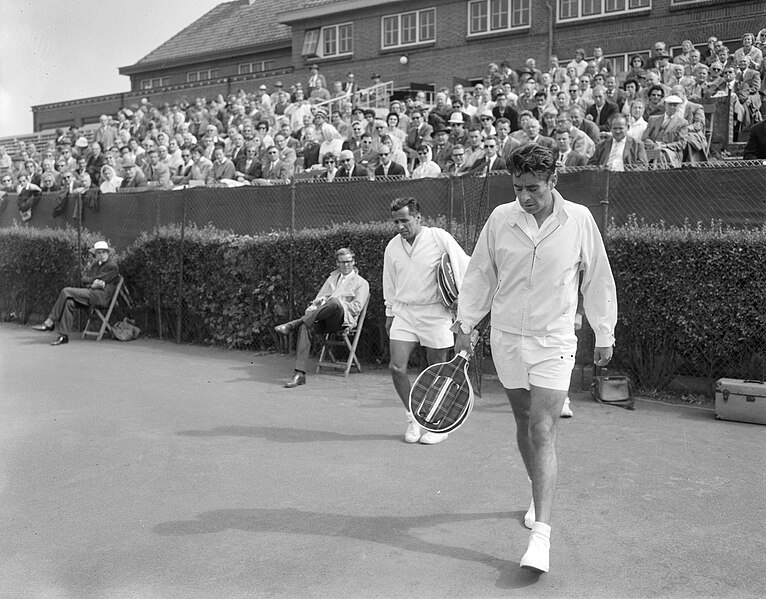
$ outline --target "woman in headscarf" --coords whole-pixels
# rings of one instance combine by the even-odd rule
[[[323,157],[327,154],[338,156],[342,149],[344,139],[333,126],[326,122],[324,122],[319,127],[317,132],[320,140],[319,161],[322,162]]]
[[[100,172],[101,180],[100,189],[102,193],[111,193],[115,192],[120,188],[123,178],[117,176],[114,168],[111,165],[107,164],[102,167]]]
[[[413,171],[412,176],[413,179],[431,178],[437,178],[441,173],[441,168],[434,162],[431,148],[427,144],[423,144],[418,147],[417,152],[419,161],[420,161]]]

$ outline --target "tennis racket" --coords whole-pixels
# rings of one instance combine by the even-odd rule
[[[410,411],[419,425],[427,431],[438,433],[449,433],[460,427],[471,412],[474,401],[474,391],[468,375],[469,355],[466,351],[461,351],[450,361],[431,365],[422,372],[415,381],[410,391],[408,405]],[[472,344],[477,340],[478,334],[472,337]]]
[[[437,281],[439,293],[443,303],[449,308],[453,309],[455,303],[458,298],[458,290],[455,278],[454,273],[448,253],[444,253],[441,257],[439,265],[437,269]]]

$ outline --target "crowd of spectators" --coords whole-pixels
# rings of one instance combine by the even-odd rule
[[[735,134],[761,121],[766,110],[766,76],[763,52],[766,48],[766,28],[757,34],[745,33],[734,51],[712,36],[701,52],[687,39],[676,57],[671,57],[664,42],[656,42],[648,59],[635,55],[626,73],[615,73],[600,47],[594,48],[590,59],[584,49],[577,49],[574,60],[564,65],[551,55],[547,72],[539,69],[531,57],[517,71],[505,63],[490,63],[483,81],[468,89],[462,85],[436,91],[429,103],[424,92],[386,103],[384,110],[367,107],[375,100],[380,107],[380,86],[360,90],[351,74],[330,88],[315,64],[305,85],[296,81],[288,90],[278,81],[272,90],[261,84],[259,91],[156,106],[147,101],[119,110],[115,116],[102,115],[90,142],[77,127],[57,131],[56,138],[40,148],[28,142],[12,157],[0,146],[0,190],[19,192],[23,189],[70,192],[97,189],[107,194],[122,188],[145,187],[164,189],[195,185],[220,186],[285,184],[295,176],[320,179],[458,176],[504,170],[510,152],[531,141],[554,149],[560,169],[591,164],[617,170],[659,159],[673,165],[708,159],[703,102],[729,94],[735,105]]]

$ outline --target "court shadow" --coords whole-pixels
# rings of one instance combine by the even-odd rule
[[[223,437],[227,436],[257,438],[280,443],[295,443],[341,441],[383,441],[400,440],[400,436],[396,435],[368,434],[347,434],[328,431],[299,429],[284,427],[250,426],[235,426],[231,425],[204,430],[193,430],[179,431],[177,435],[192,437]]]
[[[325,537],[341,537],[384,545],[408,551],[479,563],[497,569],[500,575],[497,584],[502,588],[519,588],[536,582],[537,578],[520,570],[518,562],[511,562],[470,548],[434,543],[414,536],[410,531],[454,523],[487,520],[506,520],[513,516],[509,512],[441,514],[405,517],[381,516],[361,516],[313,512],[291,508],[279,509],[227,509],[202,512],[192,520],[172,521],[157,524],[153,529],[153,533],[164,536],[176,536],[210,534],[231,530],[253,533],[274,533],[300,535],[315,535]]]

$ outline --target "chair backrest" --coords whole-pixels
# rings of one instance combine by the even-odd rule
[[[705,115],[705,133],[707,144],[707,152],[710,152],[715,120],[716,104],[703,104],[703,108]]]
[[[367,301],[364,305],[360,313],[355,326],[350,328],[350,330],[354,330],[358,332],[357,333],[361,331],[366,315],[367,310],[369,303],[369,297]]]

